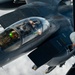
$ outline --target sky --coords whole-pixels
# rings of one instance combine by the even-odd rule
[[[26,54],[22,56],[13,61],[1,68],[0,69],[0,75],[45,75],[44,71],[45,73],[45,70],[49,67],[46,65],[44,65],[41,67],[36,71],[32,70],[32,67],[34,64],[28,57],[27,55],[29,54]],[[75,57],[71,57],[65,64],[65,66],[64,64],[62,68],[61,68],[58,66],[50,73],[46,75],[65,75],[70,68],[71,68],[72,64],[74,64],[75,60]],[[0,16],[1,16],[9,12],[14,11],[12,10],[0,10]],[[0,33],[3,29],[4,28],[0,28]]]

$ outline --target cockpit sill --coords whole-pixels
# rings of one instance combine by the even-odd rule
[[[41,35],[43,34],[41,33],[43,33],[50,27],[50,23],[44,18],[40,17],[31,17],[29,18],[23,19],[11,25],[4,30],[0,35],[0,45],[2,50],[8,52],[9,52],[13,51],[17,49],[22,45],[30,41],[31,40],[35,39],[35,37],[37,37]]]

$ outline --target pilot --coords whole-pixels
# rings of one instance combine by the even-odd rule
[[[38,22],[37,21],[35,22],[31,20],[29,20],[28,25],[29,25],[34,29],[32,30],[36,30],[38,35],[41,35],[42,33],[42,32],[39,28],[38,30],[36,26]]]
[[[35,27],[35,25],[36,23],[31,20],[29,20],[29,24],[33,27]]]

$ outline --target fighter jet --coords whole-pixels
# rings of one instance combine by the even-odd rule
[[[75,52],[74,48],[73,50],[72,47],[72,42],[69,37],[72,32],[74,31],[73,26],[74,28],[73,19],[73,6],[69,4],[70,5],[64,4],[61,2],[62,0],[28,0],[26,2],[26,5],[22,5],[12,12],[4,15],[0,17],[0,23],[4,30],[0,35],[0,65],[1,67],[5,65],[9,62],[24,54],[25,53],[29,52],[31,53],[27,56],[34,62],[35,65],[31,68],[35,70],[36,70],[40,67],[45,64],[49,66],[45,73],[49,73],[50,72],[58,65],[60,65],[60,67],[71,57],[72,57]]]

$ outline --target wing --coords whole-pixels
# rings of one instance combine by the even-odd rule
[[[47,42],[42,45],[37,49],[28,55],[29,58],[34,62],[37,67],[39,67],[43,65],[53,58],[53,57],[57,56],[55,55],[59,53],[58,52],[54,46],[53,48],[53,45],[49,42]],[[55,51],[54,52],[54,50],[55,50]]]

